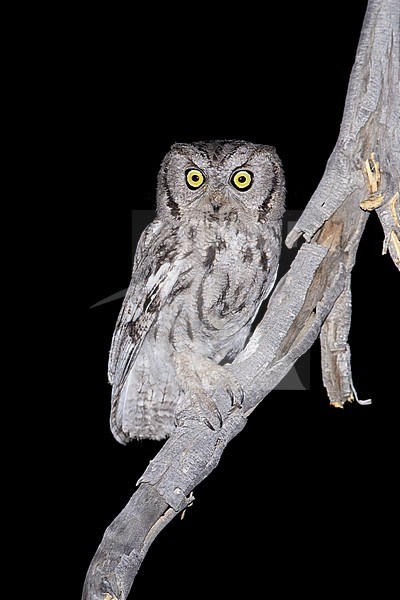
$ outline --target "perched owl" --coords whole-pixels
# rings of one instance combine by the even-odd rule
[[[226,371],[219,365],[231,362],[244,346],[249,336],[251,325],[262,302],[270,292],[276,278],[281,244],[281,222],[284,209],[284,175],[280,160],[274,148],[242,141],[214,141],[174,144],[163,160],[158,177],[156,218],[142,234],[136,252],[131,280],[114,332],[109,362],[109,380],[112,385],[111,429],[116,439],[124,444],[135,438],[161,439],[170,435],[174,427],[174,417],[185,394],[185,387],[196,380],[202,385],[202,374]],[[187,366],[187,377],[182,377],[183,366]]]

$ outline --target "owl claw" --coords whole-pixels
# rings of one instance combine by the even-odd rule
[[[233,406],[237,403],[236,402],[235,396],[231,388],[228,386],[226,389],[226,391],[230,397],[231,405],[232,406]]]
[[[222,416],[219,410],[216,405],[214,406],[215,410],[213,411],[218,420],[219,424],[219,428],[221,428],[223,424],[223,421]],[[205,417],[204,416],[203,420],[206,425],[213,431],[216,431],[216,429],[209,420]]]
[[[215,431],[215,429],[212,425],[208,420],[209,419],[204,418],[203,421],[212,431]]]
[[[204,418],[203,420],[204,422],[212,431],[216,431],[215,429],[208,419]]]
[[[245,394],[243,389],[240,385],[240,396],[239,398],[240,406],[242,406],[245,398]]]
[[[238,386],[237,392],[235,395],[235,393],[229,385],[226,389],[227,392],[230,397],[231,402],[231,406],[234,407],[240,408],[242,406],[244,399],[244,392],[242,387]]]

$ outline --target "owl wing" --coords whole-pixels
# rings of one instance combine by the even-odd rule
[[[113,336],[109,358],[108,373],[109,382],[113,385],[113,394],[114,398],[118,397],[148,331],[157,318],[161,304],[179,274],[177,269],[171,265],[174,257],[173,236],[166,239],[162,223],[156,220],[145,229],[139,241],[135,256],[131,281],[122,305]]]

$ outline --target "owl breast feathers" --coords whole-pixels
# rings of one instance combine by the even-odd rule
[[[125,444],[133,438],[161,439],[171,434],[174,427],[174,414],[184,392],[184,384],[178,381],[175,357],[187,355],[206,357],[217,364],[231,362],[245,345],[253,321],[262,302],[269,293],[275,281],[281,246],[281,222],[284,209],[284,177],[281,163],[273,147],[239,141],[215,141],[173,145],[163,160],[158,177],[156,218],[143,232],[136,251],[131,281],[118,318],[112,342],[109,364],[109,380],[112,385],[111,429],[117,440]]]

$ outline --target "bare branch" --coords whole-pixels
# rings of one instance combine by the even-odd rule
[[[139,487],[127,505],[108,528],[89,568],[83,592],[83,600],[125,600],[146,552],[160,530],[192,501],[191,491],[215,468],[228,442],[244,428],[248,416],[256,406],[279,382],[295,362],[321,334],[323,377],[332,403],[341,406],[355,395],[350,368],[350,352],[347,342],[351,311],[350,277],[360,239],[370,210],[376,209],[385,233],[385,246],[399,267],[399,182],[400,178],[399,51],[399,0],[370,0],[350,81],[339,139],[329,160],[322,180],[299,221],[286,240],[290,247],[301,234],[306,238],[288,272],[278,284],[271,298],[266,314],[245,349],[226,369],[245,391],[243,407],[231,407],[224,393],[216,394],[215,400],[223,418],[222,428],[215,432],[198,420],[189,407],[180,417],[180,423],[138,482]]]

